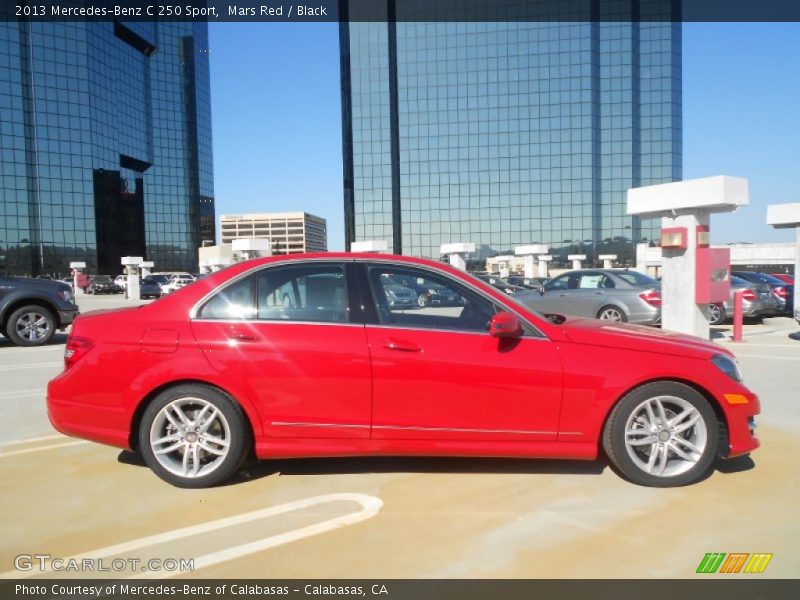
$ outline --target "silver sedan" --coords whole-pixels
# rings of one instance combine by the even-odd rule
[[[742,301],[743,317],[773,316],[779,313],[779,303],[769,284],[753,283],[732,275],[730,279],[731,286],[729,298],[723,303],[709,305],[708,310],[709,324],[714,325],[720,325],[733,316],[734,294],[739,291],[743,292]]]
[[[553,313],[651,325],[658,323],[661,317],[661,299],[659,282],[652,278],[636,271],[611,269],[587,269],[566,272],[550,280],[538,290],[518,292],[514,298],[542,313]]]

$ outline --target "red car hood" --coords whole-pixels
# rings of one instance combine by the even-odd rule
[[[564,333],[572,342],[597,346],[628,349],[706,359],[716,354],[723,354],[733,357],[731,352],[707,340],[684,334],[667,331],[647,326],[618,323],[586,318],[570,318],[562,325]]]

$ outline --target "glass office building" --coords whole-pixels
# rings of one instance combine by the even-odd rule
[[[631,19],[633,8],[639,18],[649,9],[647,0],[620,3],[620,16],[589,22],[433,22],[346,22],[340,25],[346,242],[385,239],[396,253],[438,258],[441,243],[474,241],[481,257],[512,253],[515,245],[546,244],[562,265],[568,254],[618,254],[623,261],[635,263],[634,243],[658,238],[659,224],[626,215],[626,189],[679,180],[682,174],[681,121],[681,23]],[[389,0],[388,11],[400,10],[405,0]]]
[[[85,261],[90,273],[120,273],[122,256],[142,256],[155,262],[156,270],[197,270],[197,248],[215,237],[210,118],[210,99],[207,25],[203,23],[69,23],[0,21],[0,271],[17,274],[67,274],[70,261]]]

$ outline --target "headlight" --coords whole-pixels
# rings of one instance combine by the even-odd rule
[[[742,382],[743,380],[740,370],[736,361],[725,355],[719,354],[715,354],[711,360],[712,363],[723,372],[737,382]]]

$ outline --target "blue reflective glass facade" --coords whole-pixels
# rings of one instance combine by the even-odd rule
[[[341,24],[346,242],[381,238],[402,254],[437,257],[442,242],[475,242],[481,256],[513,253],[515,245],[545,243],[562,262],[568,254],[618,254],[623,261],[635,263],[634,243],[658,239],[658,224],[625,215],[626,189],[681,179],[681,23],[630,20],[632,2],[624,2],[619,22],[606,18],[597,22],[377,22]]]
[[[205,239],[214,240],[214,201],[211,150],[210,99],[207,24],[203,23],[49,23],[1,22],[0,27],[0,270],[18,274],[67,274],[70,261],[86,261],[90,272],[119,273],[121,255],[140,255],[155,262],[158,270],[197,270],[197,248]]]

